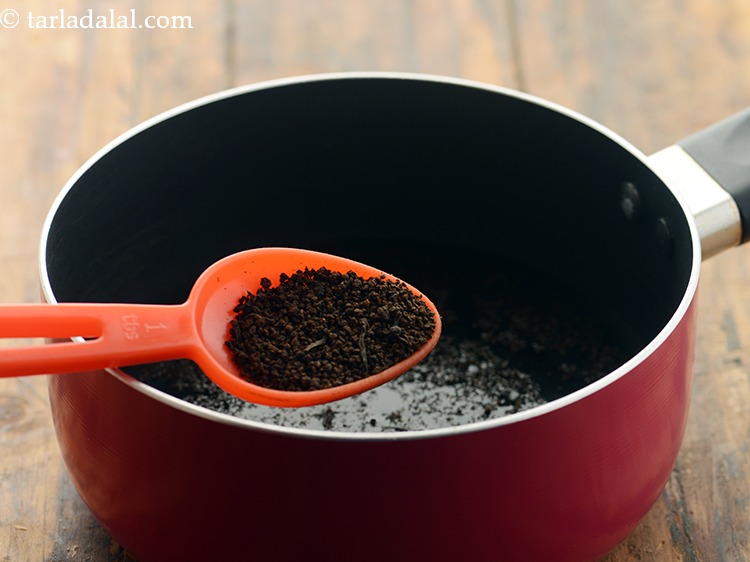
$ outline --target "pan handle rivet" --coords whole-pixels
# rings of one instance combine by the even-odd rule
[[[637,188],[632,182],[623,182],[621,186],[620,195],[620,206],[625,216],[630,220],[635,220],[639,215],[641,208],[641,198]]]

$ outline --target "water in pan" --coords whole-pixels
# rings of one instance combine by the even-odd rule
[[[603,323],[571,289],[533,269],[501,259],[478,275],[463,265],[473,261],[466,251],[450,252],[443,249],[430,254],[411,251],[405,244],[384,248],[368,246],[366,252],[337,247],[328,250],[368,263],[401,277],[429,295],[440,311],[443,319],[443,336],[434,350],[422,363],[403,376],[375,390],[331,404],[298,409],[273,408],[246,403],[216,388],[191,361],[175,361],[127,368],[128,372],[146,383],[186,401],[222,413],[281,426],[338,431],[369,432],[392,432],[454,426],[498,417],[537,406],[585,386],[623,363],[633,351],[615,344],[608,325]]]

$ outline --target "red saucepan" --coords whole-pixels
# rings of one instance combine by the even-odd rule
[[[69,181],[55,203],[44,229],[40,259],[44,297],[49,301],[180,303],[203,268],[225,255],[252,247],[287,246],[330,251],[377,266],[421,287],[420,281],[403,274],[387,252],[373,261],[372,248],[391,248],[433,278],[468,269],[480,281],[492,263],[523,263],[573,288],[615,324],[631,358],[598,380],[539,406],[477,421],[438,421],[431,427],[393,431],[322,429],[240,418],[172,395],[117,369],[49,377],[51,404],[62,453],[81,497],[112,536],[140,560],[374,561],[395,560],[596,560],[626,537],[657,500],[671,472],[685,428],[690,392],[697,289],[701,258],[747,239],[749,126],[748,113],[648,158],[607,129],[575,113],[521,93],[461,80],[412,75],[358,73],[288,79],[227,91],[175,109],[132,130],[99,152]],[[461,294],[472,293],[472,284],[463,284]]]

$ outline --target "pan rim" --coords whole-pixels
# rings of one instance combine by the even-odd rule
[[[673,315],[655,337],[627,362],[598,380],[576,391],[548,403],[520,412],[488,420],[446,427],[398,432],[372,433],[307,429],[275,425],[253,420],[239,418],[187,402],[147,385],[117,368],[106,369],[107,373],[133,389],[168,406],[207,420],[255,431],[304,438],[343,441],[401,441],[445,437],[494,429],[517,424],[546,415],[580,401],[611,385],[633,371],[665,343],[683,321],[696,296],[701,266],[701,244],[694,218],[682,196],[662,181],[663,187],[671,193],[681,208],[689,227],[693,251],[690,275],[681,300]],[[554,102],[512,89],[467,79],[420,73],[376,71],[359,71],[301,75],[269,80],[224,90],[184,103],[145,120],[109,142],[88,159],[69,179],[55,198],[44,221],[38,249],[38,268],[43,299],[50,303],[57,303],[46,266],[46,256],[51,225],[62,203],[78,181],[96,162],[121,144],[153,126],[173,117],[216,102],[257,91],[328,80],[373,79],[408,80],[448,84],[483,90],[515,98],[553,111],[581,123],[614,142],[641,162],[647,169],[653,170],[646,155],[618,134],[592,119]]]

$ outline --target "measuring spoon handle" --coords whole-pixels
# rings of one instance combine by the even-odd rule
[[[22,304],[0,305],[0,338],[44,338],[67,341],[17,347],[0,348],[0,378],[42,374],[53,374],[102,369],[192,356],[197,340],[193,317],[187,305],[134,305],[128,304],[63,303],[59,304]],[[75,337],[84,338],[84,341],[68,341]]]

